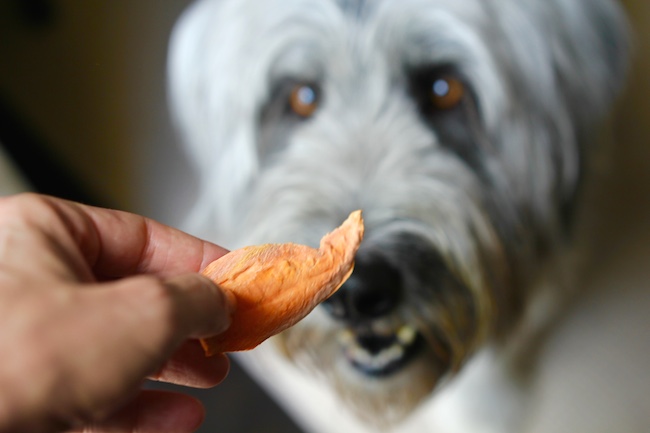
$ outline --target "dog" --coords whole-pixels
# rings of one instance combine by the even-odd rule
[[[341,289],[300,323],[239,358],[307,432],[524,432],[537,351],[574,296],[574,280],[579,268],[586,188],[592,175],[591,162],[597,152],[598,132],[625,80],[629,49],[626,18],[611,0],[198,0],[185,11],[173,30],[169,55],[169,93],[173,116],[198,177],[197,199],[184,228],[230,248],[266,242],[295,242],[315,246],[322,235],[339,224],[351,210],[362,209],[367,233],[356,258],[355,271]]]

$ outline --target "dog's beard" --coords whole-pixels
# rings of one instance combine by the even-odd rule
[[[347,289],[275,340],[290,360],[324,377],[362,418],[379,425],[395,422],[409,413],[459,369],[489,338],[505,336],[522,312],[537,275],[563,238],[577,187],[588,130],[605,109],[621,80],[625,54],[614,9],[606,0],[585,0],[462,2],[411,1],[359,2],[358,14],[340,10],[341,3],[352,7],[356,2],[202,1],[192,13],[178,37],[172,63],[174,104],[201,176],[201,191],[191,227],[206,230],[202,234],[229,247],[264,242],[298,242],[312,245],[353,210],[363,208],[368,233],[358,256],[358,271],[367,268],[371,279],[378,261],[397,273],[397,295],[384,286],[385,300],[360,296],[353,302]],[[294,79],[321,89],[325,103],[307,120],[287,114],[285,85]],[[467,85],[463,104],[450,111],[434,112],[426,104],[433,78],[455,75]],[[250,20],[246,12],[262,5],[267,9]],[[283,24],[298,21],[305,12],[305,27]]]
[[[363,278],[367,269],[375,270],[374,261],[379,259],[381,267],[399,266],[399,274],[404,276],[395,298],[389,306],[384,304],[387,299],[366,299],[371,293],[352,294],[343,292],[330,299],[306,320],[279,336],[276,341],[287,356],[297,364],[326,377],[351,408],[369,422],[381,425],[388,425],[400,420],[408,414],[450,376],[456,373],[492,329],[495,297],[487,286],[472,290],[452,274],[433,250],[426,252],[417,244],[422,241],[407,238],[400,246],[393,244],[393,258],[399,262],[388,266],[383,259],[358,257],[357,278]],[[389,276],[380,275],[377,277],[391,280]]]
[[[510,312],[504,294],[509,288],[508,266],[504,245],[480,203],[467,199],[478,195],[458,188],[477,186],[476,182],[460,179],[453,180],[441,175],[408,183],[408,189],[416,190],[419,182],[435,185],[432,195],[416,203],[396,203],[411,198],[397,194],[389,197],[385,187],[375,192],[383,197],[374,203],[393,203],[385,209],[369,203],[364,209],[367,225],[367,235],[357,256],[354,273],[338,293],[328,300],[307,318],[275,339],[280,350],[295,364],[325,379],[361,418],[378,425],[390,425],[404,418],[439,386],[456,373],[480,344],[487,339]],[[256,222],[246,224],[255,228],[249,235],[255,239],[299,238],[306,243],[316,242],[305,233],[318,233],[320,227],[337,225],[337,212],[320,212],[317,219],[306,209],[277,205],[286,200],[298,203],[311,203],[313,196],[325,197],[315,171],[301,177],[294,165],[294,184],[287,186],[287,176],[273,176],[273,169],[257,185],[250,214]],[[446,172],[470,176],[466,170],[453,169]],[[435,194],[456,198],[443,200]],[[446,161],[445,167],[454,166],[453,161]],[[415,213],[409,215],[403,211],[409,208]],[[365,197],[373,197],[373,192],[367,191]]]
[[[356,338],[344,328],[332,324],[328,318],[318,317],[323,312],[317,312],[306,321],[275,338],[275,342],[295,364],[326,380],[342,398],[348,407],[368,423],[380,426],[390,425],[402,419],[429,395],[444,375],[447,366],[440,362],[435,352],[427,347],[414,347],[417,352],[410,355],[388,355],[392,361],[381,360],[377,363],[400,362],[399,368],[391,368],[391,373],[380,376],[369,375],[355,367],[354,363],[368,364],[367,360],[358,360],[359,355],[350,355],[349,350],[359,350],[365,353],[363,358],[372,357],[365,349],[353,347],[356,343],[349,340]],[[402,358],[398,361],[396,357],[412,356],[412,359]],[[399,342],[391,349],[383,349],[397,351],[394,347],[399,347]],[[402,347],[398,350],[409,350]]]

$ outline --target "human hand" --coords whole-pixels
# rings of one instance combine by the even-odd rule
[[[230,311],[228,299],[214,284],[197,273],[210,262],[225,254],[226,250],[140,216],[88,206],[35,194],[0,197],[0,357],[0,432],[48,432],[74,428],[88,432],[141,432],[193,432],[203,420],[203,408],[197,400],[182,394],[139,389],[144,377],[195,387],[209,387],[218,384],[227,374],[229,364],[224,355],[206,359],[196,338],[217,334],[229,327]]]

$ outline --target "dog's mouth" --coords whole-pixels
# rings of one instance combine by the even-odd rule
[[[385,334],[379,334],[366,331],[357,331],[348,328],[340,332],[339,340],[345,357],[353,367],[367,376],[384,377],[396,373],[404,367],[421,352],[424,346],[424,340],[421,334],[413,327],[409,325],[402,325],[396,331]]]

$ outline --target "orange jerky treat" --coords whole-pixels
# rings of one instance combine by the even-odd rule
[[[312,311],[316,306],[334,293],[347,279],[353,270],[355,254],[363,237],[364,229],[361,211],[354,211],[339,227],[322,238],[318,249],[292,243],[259,245],[246,247],[230,252],[207,266],[202,273],[213,281],[224,290],[234,295],[236,305],[230,328],[222,334],[200,340],[208,357],[217,353],[250,350],[268,338],[292,326]]]

